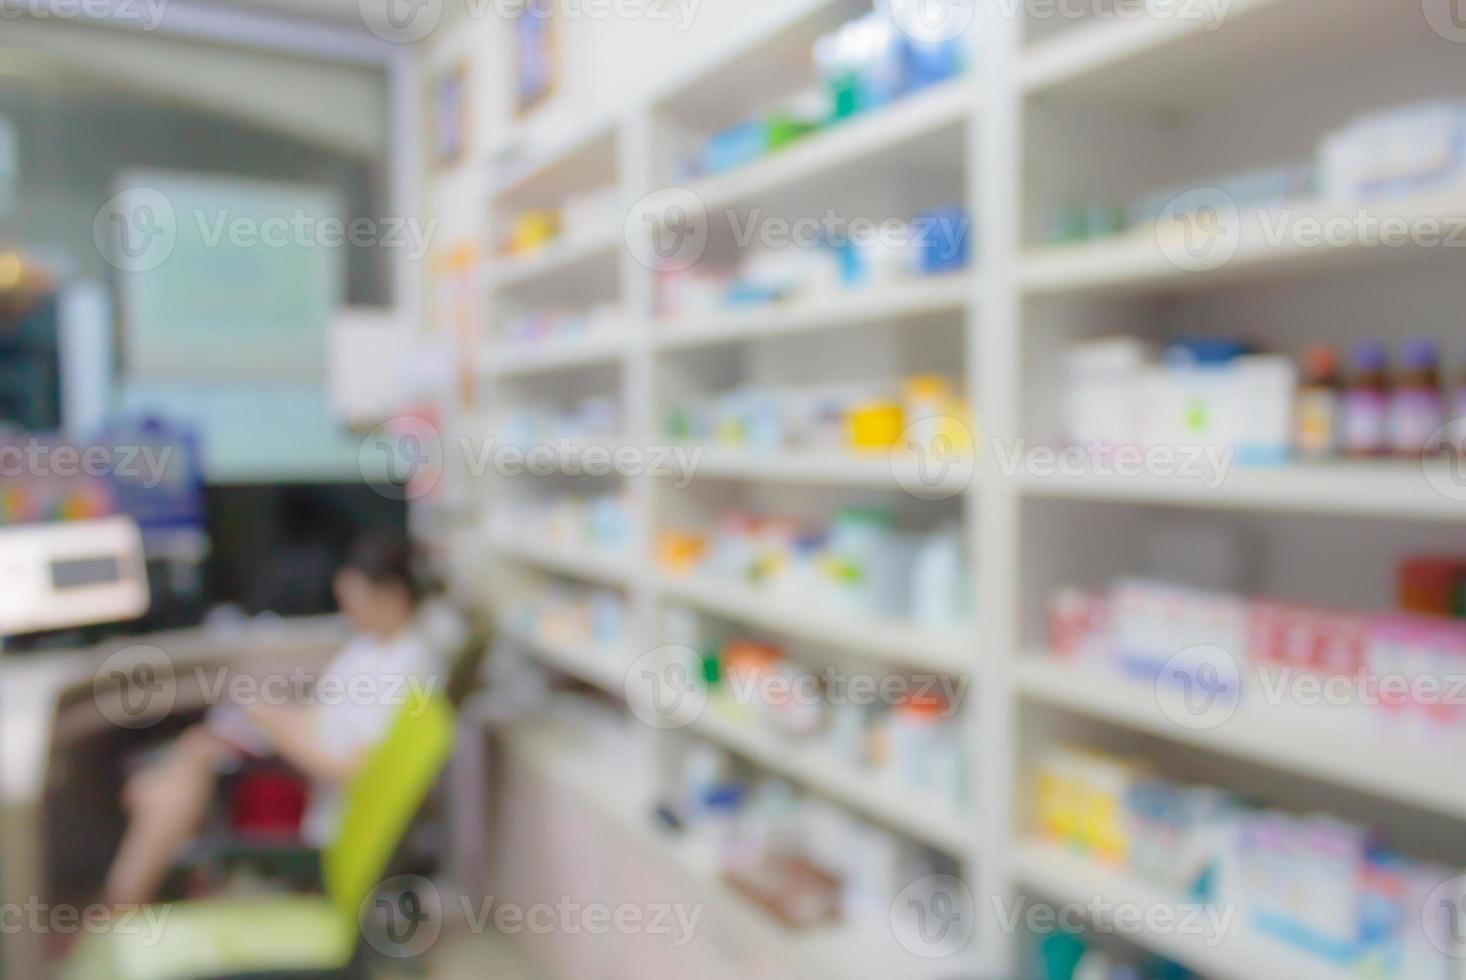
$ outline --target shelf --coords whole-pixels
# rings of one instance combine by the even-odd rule
[[[576,270],[597,261],[615,258],[616,250],[623,244],[622,229],[617,227],[602,229],[567,240],[555,239],[530,255],[495,259],[490,264],[487,275],[489,288],[504,290],[540,279]]]
[[[1037,476],[1027,472],[1020,478],[1023,492],[1032,497],[1210,509],[1289,512],[1389,519],[1451,522],[1466,521],[1466,473],[1454,477],[1451,463],[1443,460],[1419,464],[1386,461],[1300,464],[1276,468],[1233,468],[1217,482],[1213,476],[1127,476],[1110,473],[1067,476],[1056,473]]]
[[[630,577],[630,563],[623,556],[601,553],[591,550],[572,550],[554,546],[538,541],[519,541],[504,537],[492,537],[489,546],[501,556],[547,571],[589,581],[613,585],[624,585]]]
[[[688,187],[709,210],[722,209],[779,189],[818,177],[871,156],[897,151],[924,135],[965,122],[979,94],[976,86],[967,78],[958,78],[909,95],[890,105],[843,122],[801,140],[737,170],[695,180]]]
[[[1172,16],[1109,17],[1035,43],[1020,58],[1019,87],[1027,93],[1056,93],[1088,102],[1104,101],[1159,107],[1184,107],[1228,97],[1244,84],[1267,84],[1268,66],[1277,66],[1277,74],[1307,78],[1306,66],[1428,33],[1418,0],[1235,0],[1222,4],[1199,1],[1171,5]],[[1219,29],[1211,13],[1219,8],[1223,13]]]
[[[942,804],[927,801],[893,779],[860,772],[821,749],[803,746],[789,739],[770,733],[722,714],[714,701],[695,721],[692,729],[758,765],[843,804],[918,841],[961,858],[971,847],[977,821],[959,817]]]
[[[956,315],[965,311],[976,293],[975,278],[965,272],[849,291],[794,302],[703,316],[667,318],[654,325],[654,345],[664,350],[695,348],[875,323],[945,315]]]
[[[1184,712],[1178,694],[1169,715],[1163,702],[1164,695],[1149,685],[1133,683],[1098,669],[1065,664],[1040,654],[1021,660],[1017,674],[1018,688],[1027,699],[1136,731],[1455,818],[1466,819],[1466,781],[1443,779],[1441,773],[1455,771],[1466,745],[1446,741],[1424,742],[1353,727],[1346,723],[1308,720],[1271,706],[1241,704],[1235,714],[1211,729],[1191,728],[1172,720]]]
[[[1242,921],[1243,912],[1228,908],[1231,917],[1220,930],[1203,928],[1213,921],[1202,915],[1197,918],[1195,930],[1120,932],[1127,940],[1214,980],[1357,980],[1358,974],[1347,972],[1301,950],[1257,933]],[[1030,842],[1017,848],[1014,864],[1016,875],[1023,884],[1053,901],[1089,908],[1126,909],[1128,922],[1137,920],[1128,910],[1183,907],[1194,909],[1198,903],[1181,901],[1123,871],[1109,868],[1051,845]]]
[[[1154,229],[1141,229],[1100,241],[1071,245],[1042,246],[1030,249],[1020,260],[1019,282],[1028,295],[1107,293],[1119,294],[1202,289],[1242,282],[1253,283],[1332,272],[1390,258],[1396,260],[1449,251],[1441,245],[1415,244],[1393,247],[1380,243],[1379,221],[1415,223],[1432,220],[1442,225],[1441,236],[1450,235],[1452,223],[1443,216],[1466,214],[1466,187],[1459,187],[1366,206],[1304,202],[1287,208],[1287,220],[1244,209],[1239,216],[1234,252],[1224,263],[1220,260],[1229,246],[1217,243],[1213,253],[1202,255],[1208,268],[1194,270],[1169,257]],[[1317,239],[1297,232],[1316,221],[1338,235]],[[1170,251],[1179,258],[1180,238]]]
[[[507,377],[540,374],[586,366],[615,362],[623,356],[626,344],[624,336],[616,334],[600,334],[568,340],[555,340],[537,344],[499,344],[480,350],[480,372],[490,376]]]
[[[624,696],[627,671],[632,658],[623,651],[608,651],[581,644],[566,643],[517,632],[508,632],[507,637],[527,648],[535,658],[560,671],[601,690],[619,697]]]
[[[658,585],[663,598],[695,606],[704,611],[809,642],[864,655],[896,665],[963,675],[974,672],[977,664],[972,653],[978,631],[930,634],[896,621],[835,610],[826,611],[764,595],[753,589],[696,575],[687,577],[662,576]]]
[[[531,135],[520,140],[502,140],[493,153],[506,162],[490,164],[489,194],[492,201],[516,195],[533,187],[538,190],[540,184],[552,184],[553,197],[562,198],[573,191],[572,178],[587,174],[595,176],[615,172],[617,123],[607,120],[589,127],[578,126],[553,133],[540,140]]]
[[[921,980],[936,980],[951,973],[942,961],[923,960],[902,951],[886,933],[879,938],[849,925],[839,924],[797,932],[784,928],[762,909],[731,888],[693,840],[660,831],[651,823],[651,781],[647,775],[626,772],[624,766],[604,764],[584,739],[553,723],[538,722],[531,725],[518,725],[504,732],[510,753],[551,774],[616,827],[642,852],[639,857],[671,872],[692,901],[708,906],[715,915],[728,917],[719,925],[733,924],[752,948],[759,950],[769,963],[798,976],[882,980],[895,976]]]
[[[838,802],[923,843],[959,856],[970,847],[975,820],[964,820],[937,804],[927,804],[895,780],[861,772],[819,749],[807,747],[726,716],[713,703],[693,721],[693,730],[758,765]],[[526,646],[539,661],[617,697],[624,697],[631,658],[626,654],[594,650],[581,645],[552,642],[540,637],[511,633],[509,637]]]

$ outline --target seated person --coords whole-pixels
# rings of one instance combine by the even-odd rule
[[[338,696],[307,705],[255,704],[213,707],[204,723],[187,730],[158,762],[138,772],[125,786],[123,802],[129,816],[128,828],[107,877],[105,900],[114,907],[142,904],[152,900],[167,874],[198,833],[208,811],[219,774],[237,765],[243,755],[274,753],[311,780],[310,802],[301,830],[307,842],[320,847],[334,835],[340,792],[387,731],[413,685],[422,688],[437,681],[438,671],[416,617],[420,595],[413,585],[408,544],[395,534],[373,532],[355,540],[333,583],[337,602],[355,635],[324,671]]]

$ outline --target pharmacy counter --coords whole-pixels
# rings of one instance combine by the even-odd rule
[[[221,681],[319,667],[340,648],[346,634],[338,617],[272,621],[120,638],[88,648],[0,656],[0,849],[0,900],[46,901],[44,831],[57,809],[72,810],[57,788],[57,775],[98,768],[97,751],[111,752],[126,744],[129,727],[140,736],[169,718],[201,712]],[[36,937],[7,937],[0,977],[39,976],[39,944],[23,942]],[[128,680],[145,693],[141,700],[127,691]],[[102,821],[104,814],[87,811],[82,819]]]

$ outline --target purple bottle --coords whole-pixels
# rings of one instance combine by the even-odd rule
[[[1351,456],[1377,456],[1387,453],[1390,447],[1390,390],[1388,356],[1384,343],[1376,341],[1360,343],[1353,349],[1351,358],[1353,374],[1343,396],[1343,430],[1342,445],[1345,453]]]
[[[1391,399],[1390,422],[1390,449],[1397,455],[1412,458],[1439,452],[1442,446],[1445,420],[1445,406],[1441,390],[1440,359],[1436,345],[1431,340],[1420,339],[1411,341],[1404,346],[1404,371]]]
[[[1453,392],[1450,412],[1451,416],[1448,432],[1446,448],[1460,458],[1466,458],[1466,374],[1463,374]]]

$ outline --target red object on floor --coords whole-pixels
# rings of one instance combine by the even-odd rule
[[[297,777],[281,772],[258,772],[241,776],[233,794],[231,802],[231,826],[234,833],[241,837],[292,837],[298,835],[308,798],[308,789]]]

